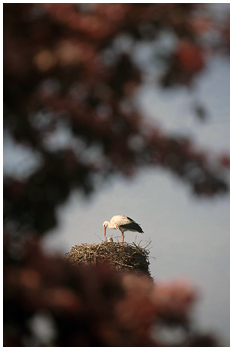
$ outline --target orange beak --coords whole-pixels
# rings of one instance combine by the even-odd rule
[[[104,237],[106,237],[106,227],[104,227]]]

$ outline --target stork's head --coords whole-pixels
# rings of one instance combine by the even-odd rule
[[[107,221],[106,220],[103,224],[104,230],[104,236],[106,236],[106,229],[108,226],[109,222]]]

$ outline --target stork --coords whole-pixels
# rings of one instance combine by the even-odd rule
[[[136,232],[143,233],[143,231],[139,224],[138,224],[132,219],[123,215],[116,215],[111,218],[110,222],[106,221],[103,223],[104,231],[104,235],[106,238],[106,230],[108,226],[111,229],[118,229],[121,231],[122,237],[122,245],[123,247],[124,237],[124,232],[127,231],[132,231]]]

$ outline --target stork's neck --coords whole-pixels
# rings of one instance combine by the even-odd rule
[[[108,226],[110,229],[114,229],[115,228],[115,224],[113,224],[110,222],[108,222]]]

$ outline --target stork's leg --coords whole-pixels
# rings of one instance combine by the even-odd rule
[[[122,245],[123,247],[124,239],[124,232],[122,230]]]

